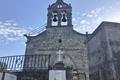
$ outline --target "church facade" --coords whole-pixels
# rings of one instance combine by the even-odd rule
[[[73,31],[72,18],[72,9],[71,4],[66,4],[68,3],[63,2],[63,0],[57,0],[57,1],[48,7],[47,22],[46,30],[43,32],[35,36],[26,36],[27,38],[26,47],[26,51],[25,55],[29,55],[46,54],[50,54],[51,56],[51,58],[50,67],[54,67],[53,66],[56,62],[56,54],[58,51],[62,51],[64,56],[63,59],[63,61],[66,67],[68,67],[68,66],[73,68],[73,73],[76,73],[76,70],[79,74],[80,78],[80,80],[89,80],[89,69],[88,65],[87,48],[85,42],[87,38],[85,34],[83,34],[79,33],[74,30]],[[76,79],[76,77],[73,78]]]

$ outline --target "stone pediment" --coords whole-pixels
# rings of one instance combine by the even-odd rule
[[[51,33],[52,33],[52,35],[54,35],[55,36],[56,35],[57,36],[58,33],[60,35],[60,34],[63,34],[64,35],[65,33],[69,33],[73,35],[76,35],[76,36],[83,36],[83,37],[86,37],[86,34],[80,33],[74,30],[74,29],[69,29],[69,27],[65,29],[65,27],[62,29],[62,27],[58,27],[59,29],[56,28],[50,28],[49,30],[46,30],[41,33],[38,34],[33,36],[26,36],[27,37],[27,39],[34,39],[39,37],[44,37],[49,35],[50,36]],[[60,31],[61,33],[59,33]],[[59,31],[57,32],[57,31]],[[60,29],[61,29],[61,30]],[[64,29],[65,29],[65,30]]]

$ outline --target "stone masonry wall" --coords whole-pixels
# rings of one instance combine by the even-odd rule
[[[93,36],[92,36],[90,40],[88,42],[88,50],[89,62],[90,70],[89,68],[90,72],[90,80],[119,80],[119,76],[118,78],[119,72],[120,70],[118,66],[119,66],[119,63],[118,63],[120,59],[118,54],[120,51],[119,45],[120,41],[120,36],[119,38],[120,32],[120,24],[116,23],[107,22],[103,22],[95,31],[92,35],[95,35]]]
[[[62,50],[63,51],[65,55],[69,55],[70,56],[72,60],[71,59],[71,63],[73,63],[73,66],[76,70],[76,68],[79,69],[80,72],[83,73],[85,72],[87,76],[86,75],[87,79],[88,80],[89,75],[88,66],[88,60],[86,50],[86,45],[84,44],[86,39],[86,36],[75,31],[74,31],[72,27],[54,27],[50,28],[46,28],[48,29],[44,32],[38,35],[33,37],[29,37],[27,38],[26,55],[37,54],[50,54],[54,56],[58,50]]]
[[[114,70],[114,78],[115,76],[116,80],[119,80],[120,79],[119,74],[120,76],[120,67],[119,69],[120,63],[119,64],[120,60],[120,53],[119,55],[120,51],[120,24],[118,23],[112,23],[108,25],[107,24],[105,28],[106,30],[107,35],[109,42],[108,44],[111,46],[109,47],[112,54],[111,56],[113,57],[111,57],[114,65],[113,72]]]

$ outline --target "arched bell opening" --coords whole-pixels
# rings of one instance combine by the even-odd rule
[[[57,11],[54,11],[52,14],[52,26],[57,26],[58,24],[58,15]]]
[[[67,16],[66,12],[64,12],[62,13],[61,24],[62,26],[66,26],[67,24]]]

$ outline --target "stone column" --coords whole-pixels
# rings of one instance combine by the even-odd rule
[[[62,16],[60,12],[58,14],[58,26],[61,26],[61,18]]]
[[[50,27],[52,24],[52,15],[49,11],[47,17],[47,27]]]
[[[72,26],[72,13],[70,12],[71,13],[67,13],[67,24],[68,26]]]

